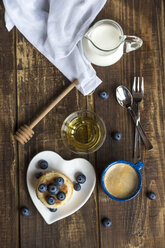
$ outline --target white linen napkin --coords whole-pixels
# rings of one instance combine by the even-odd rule
[[[80,83],[77,87],[83,95],[87,95],[94,90],[102,82],[96,75],[95,71],[84,55],[81,43],[83,36],[91,23],[105,4],[106,0],[52,0],[3,0],[5,8],[5,20],[8,31],[9,31],[13,28],[14,24],[18,29],[27,39],[31,43],[50,61],[72,82],[76,77]]]

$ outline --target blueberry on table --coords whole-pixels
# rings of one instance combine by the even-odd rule
[[[53,196],[48,196],[46,199],[47,203],[50,205],[51,205],[55,204],[56,200]]]
[[[148,192],[147,195],[150,200],[155,200],[156,198],[156,194],[153,192]]]
[[[99,92],[101,93],[99,94],[101,99],[105,100],[109,98],[109,96],[108,92],[104,91],[101,91],[103,92]]]
[[[35,176],[38,180],[43,174],[42,172],[39,172],[35,174]]]
[[[39,161],[39,167],[42,169],[47,169],[48,167],[48,162],[44,160],[40,160],[42,161]]]
[[[102,218],[102,223],[106,228],[111,226],[112,223],[109,218],[104,218],[103,220]]]
[[[57,179],[56,177],[55,184],[58,186],[62,186],[64,183],[64,179],[62,177],[58,177]]]
[[[48,191],[49,193],[54,195],[58,194],[59,190],[59,187],[54,184],[50,184],[48,187]]]
[[[81,185],[79,183],[75,183],[74,186],[75,191],[80,191],[81,189]]]
[[[52,208],[48,208],[50,212],[56,212],[57,210],[57,208],[53,208],[52,210]]]
[[[66,197],[66,196],[64,192],[60,192],[57,194],[57,198],[59,201],[63,201]]]
[[[81,184],[85,183],[86,179],[86,176],[82,174],[80,174],[76,177],[76,181]]]
[[[26,216],[26,217],[30,215],[30,210],[26,207],[22,207],[21,210],[21,214],[22,216]]]
[[[117,141],[120,141],[122,137],[122,134],[119,132],[113,132],[112,134],[112,138]]]
[[[47,185],[45,184],[40,184],[38,187],[38,191],[42,193],[46,192],[47,190]]]

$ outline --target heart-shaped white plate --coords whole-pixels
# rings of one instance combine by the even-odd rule
[[[55,222],[72,214],[81,208],[87,201],[91,195],[95,187],[96,179],[95,171],[93,167],[90,162],[85,159],[79,158],[74,159],[69,161],[65,160],[60,156],[56,153],[51,151],[44,151],[37,154],[31,161],[28,167],[27,174],[27,184],[28,190],[34,204],[46,222],[47,224],[51,224]],[[74,191],[71,200],[65,205],[60,208],[54,213],[49,211],[46,206],[45,207],[37,197],[35,192],[35,188],[37,180],[35,176],[36,173],[41,171],[45,173],[49,171],[53,171],[54,170],[61,172],[65,174],[70,178],[73,183],[75,182],[75,175],[80,172],[86,176],[86,182],[80,186],[82,186],[80,191]],[[38,165],[39,160],[46,160],[48,163],[48,168],[45,170],[41,170]]]

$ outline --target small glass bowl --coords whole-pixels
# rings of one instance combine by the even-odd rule
[[[75,153],[80,154],[87,154],[92,153],[98,150],[103,144],[105,140],[106,136],[106,128],[104,123],[102,119],[95,113],[91,111],[81,110],[73,113],[68,116],[64,121],[61,128],[61,135],[64,145],[70,150]]]

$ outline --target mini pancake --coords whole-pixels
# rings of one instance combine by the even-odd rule
[[[59,208],[67,203],[71,199],[73,192],[73,184],[71,180],[64,174],[60,172],[56,171],[50,171],[52,172],[48,172],[42,176],[38,179],[35,191],[38,198],[45,206],[52,209],[57,208]],[[42,184],[46,184],[48,188],[49,183],[50,184],[55,184],[55,180],[59,177],[61,177],[64,179],[64,183],[62,186],[58,186],[60,190],[60,192],[64,192],[66,196],[66,198],[62,201],[60,201],[58,200],[56,195],[53,195],[51,194],[47,191],[43,193],[39,192],[38,189],[39,185]],[[56,201],[53,205],[49,205],[46,200],[46,198],[49,196],[53,196],[56,200]]]

